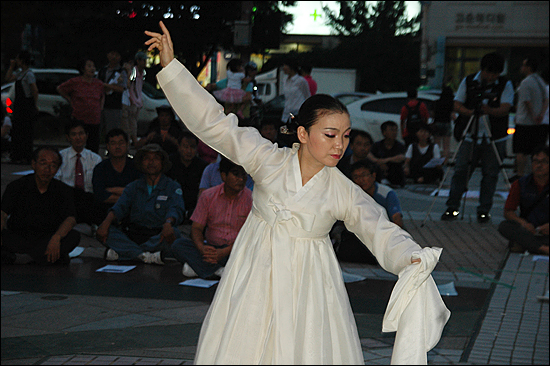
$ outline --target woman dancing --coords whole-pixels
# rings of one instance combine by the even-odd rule
[[[351,127],[347,109],[341,102],[327,95],[316,95],[305,101],[298,114],[297,143],[291,148],[281,148],[262,137],[255,128],[239,127],[235,114],[224,115],[223,109],[174,56],[173,45],[167,28],[160,21],[161,33],[147,31],[149,50],[159,49],[162,69],[157,76],[159,82],[170,103],[188,129],[214,149],[243,167],[254,178],[253,207],[237,238],[210,308],[202,326],[195,360],[196,364],[360,364],[364,361],[355,321],[344,284],[342,274],[329,237],[329,232],[336,220],[344,221],[348,229],[356,234],[374,254],[382,267],[389,272],[397,274],[411,267],[422,268],[423,275],[412,282],[425,283],[437,261],[439,251],[417,245],[408,233],[389,221],[384,210],[370,197],[335,168],[347,147]],[[438,341],[449,312],[444,308],[428,309],[439,316],[438,326],[428,329]],[[411,296],[414,292],[407,291],[400,299]],[[426,348],[417,352],[426,355]]]

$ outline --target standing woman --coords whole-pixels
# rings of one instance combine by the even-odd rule
[[[12,148],[11,161],[17,163],[30,164],[33,150],[33,128],[38,115],[38,111],[36,106],[39,92],[36,83],[36,77],[30,69],[29,70],[31,57],[29,52],[24,50],[19,53],[15,59],[10,61],[10,66],[6,75],[6,81],[10,82],[15,80],[15,100],[13,106],[13,113],[12,117],[13,121],[12,135]],[[14,72],[16,65],[19,70]]]
[[[426,351],[436,344],[449,315],[429,274],[436,264],[440,252],[430,248],[422,248],[411,239],[410,235],[389,221],[383,209],[374,200],[348,179],[335,166],[346,149],[350,130],[349,115],[343,103],[327,95],[317,95],[304,102],[298,116],[297,136],[301,143],[283,149],[263,138],[255,128],[239,127],[236,115],[223,113],[223,108],[214,99],[174,57],[173,45],[165,25],[160,22],[163,33],[146,32],[151,37],[146,43],[151,51],[159,48],[162,69],[156,76],[171,104],[189,129],[208,144],[234,162],[241,165],[254,179],[253,201],[255,202],[233,245],[233,249],[202,328],[195,358],[195,364],[358,364],[364,362],[354,317],[340,270],[328,233],[336,220],[342,220],[372,251],[383,268],[407,278],[410,269],[422,274],[410,282],[419,286],[405,287],[406,296],[398,296],[398,304],[390,309],[400,308],[399,298],[408,298],[416,310],[388,317],[400,323],[393,352],[405,357],[392,360],[426,363]],[[404,322],[404,332],[415,336],[405,336],[402,343],[399,333]],[[393,331],[385,321],[385,331]]]
[[[283,113],[281,117],[281,120],[283,124],[288,122],[290,114],[296,116],[298,113],[301,106],[305,100],[311,96],[309,86],[305,78],[299,75],[299,67],[294,61],[286,61],[283,66],[283,72],[288,76],[282,80],[284,80],[283,87],[283,93],[285,97],[285,103]]]
[[[73,118],[84,122],[84,126],[88,136],[86,148],[96,153],[99,151],[101,113],[104,103],[104,88],[103,83],[99,79],[95,78],[96,69],[93,61],[87,58],[83,58],[78,62],[77,66],[80,76],[68,80],[57,87],[58,93],[70,102],[72,109],[72,116]]]

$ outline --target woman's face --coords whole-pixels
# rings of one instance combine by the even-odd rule
[[[288,65],[284,64],[282,69],[283,73],[287,75],[291,75],[292,74],[292,70]]]
[[[95,72],[96,70],[94,62],[90,60],[88,60],[85,65],[84,68],[83,73],[84,71],[83,75],[90,77],[94,77],[95,76]]]
[[[298,127],[298,137],[302,145],[301,150],[303,149],[302,157],[305,158],[308,164],[316,165],[320,168],[325,166],[334,167],[342,157],[349,143],[349,137],[351,129],[349,115],[345,113],[334,112],[330,112],[321,116],[315,124],[311,126],[309,132],[302,126]]]

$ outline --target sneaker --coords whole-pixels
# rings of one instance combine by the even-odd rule
[[[163,254],[161,251],[156,251],[158,252],[150,253],[150,261],[149,263],[161,265],[163,265],[165,264],[163,260],[164,255]]]
[[[218,277],[222,277],[224,271],[224,267],[220,267],[219,269],[215,271],[215,275],[220,276]]]
[[[454,221],[459,216],[459,212],[460,211],[449,208],[447,208],[447,210],[442,214],[441,219],[443,221]]]
[[[160,251],[153,253],[148,252],[144,252],[137,257],[142,260],[144,263],[149,264],[155,264],[164,265],[164,263],[162,260],[162,255]]]
[[[116,253],[113,249],[109,248],[108,248],[105,253],[105,257],[104,255],[105,260],[110,261],[117,261],[119,257],[118,253]]]
[[[91,228],[90,233],[90,237],[95,238],[96,236],[97,231],[98,227],[99,226],[95,224],[91,224],[90,227]]]
[[[488,213],[478,213],[477,215],[477,219],[478,223],[483,224],[483,223],[487,223],[491,219],[491,215]]]
[[[194,277],[198,277],[198,276],[194,270],[190,267],[188,263],[186,263],[183,265],[182,272],[185,277],[193,278]]]

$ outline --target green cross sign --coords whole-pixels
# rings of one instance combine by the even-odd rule
[[[322,17],[322,14],[318,14],[316,10],[317,9],[315,9],[313,14],[311,14],[309,15],[314,17],[314,20],[315,22],[317,17]]]

